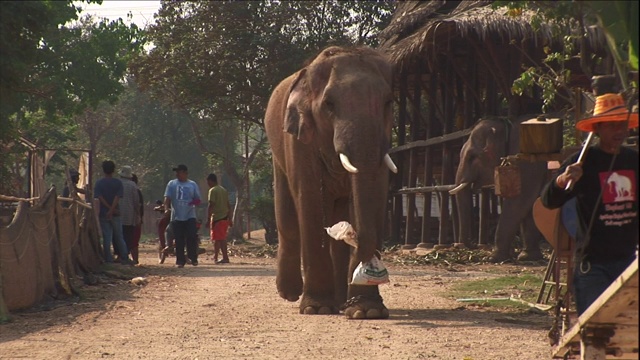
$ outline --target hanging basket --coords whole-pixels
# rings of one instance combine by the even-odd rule
[[[501,164],[502,165],[496,167],[494,172],[495,194],[505,198],[511,198],[520,195],[521,189],[521,180],[520,169],[518,165],[504,159]]]

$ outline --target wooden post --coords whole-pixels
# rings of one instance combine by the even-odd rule
[[[404,145],[406,142],[406,136],[407,106],[406,102],[407,98],[407,72],[403,71],[401,75],[400,84],[399,114],[398,133],[398,145]]]
[[[473,96],[472,91],[475,89],[470,89],[468,85],[464,87],[464,112],[465,120],[464,127],[467,128],[471,127],[474,123],[475,118],[475,114],[477,99]],[[468,82],[477,89],[477,72],[475,68],[476,61],[472,55],[468,60],[467,70]]]
[[[441,58],[443,67],[441,68],[445,69],[445,76],[442,87],[439,94],[445,98],[443,100],[445,112],[444,117],[443,135],[451,132],[454,120],[453,115],[453,109],[454,103],[452,97],[447,95],[449,92],[445,91],[444,87],[453,85],[453,70],[448,58]],[[442,192],[441,195],[439,243],[435,248],[447,248],[451,246],[449,239],[449,231],[451,226],[449,212],[449,204],[450,196],[448,192]],[[447,143],[442,143],[442,172],[441,181],[442,185],[448,185],[452,183],[453,179],[453,168],[451,152],[451,146]]]
[[[415,193],[410,193],[406,195],[407,202],[406,207],[405,239],[405,244],[401,247],[404,249],[411,249],[415,248],[417,240],[411,235],[413,235],[414,211],[416,207],[415,204]],[[417,160],[417,149],[409,149],[409,162],[408,187],[412,188],[416,186],[416,178],[415,171]]]
[[[423,214],[421,230],[421,242],[417,246],[421,248],[432,248],[435,244],[431,240],[431,216],[432,196],[432,192],[423,193],[424,200],[423,203]],[[431,186],[433,175],[433,163],[431,160],[431,148],[427,147],[425,150],[424,167],[425,168],[424,172],[425,186]]]
[[[431,211],[433,194],[430,192],[426,193],[423,193],[424,200],[423,205],[423,216],[421,230],[421,241],[417,246],[421,248],[431,248],[435,245],[431,239]],[[433,177],[432,147],[428,145],[425,149],[424,162],[424,185],[428,186],[432,185]],[[426,122],[426,132],[425,139],[431,139],[434,125],[437,120],[435,116],[435,104],[429,104]],[[437,79],[437,73],[429,73],[429,90],[436,89],[435,79]]]
[[[436,249],[448,248],[452,245],[449,242],[448,236],[450,224],[449,207],[449,203],[450,197],[448,192],[440,192],[441,199],[440,208],[440,217],[438,245],[435,246]],[[447,185],[450,183],[450,174],[451,160],[449,145],[444,142],[442,152],[442,184]]]
[[[407,74],[405,70],[400,74],[399,95],[399,104],[398,145],[404,145],[405,143],[406,120],[407,114],[406,107],[407,79],[406,80]],[[395,195],[393,206],[392,227],[392,236],[399,244],[401,237],[401,225],[403,214],[403,199],[402,195]],[[397,162],[398,172],[395,177],[394,189],[396,190],[402,188],[404,177],[404,152],[399,152]]]

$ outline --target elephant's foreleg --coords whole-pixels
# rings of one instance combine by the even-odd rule
[[[277,289],[280,296],[289,301],[297,301],[302,293],[303,287],[303,282],[301,274],[301,256],[300,233],[294,204],[286,178],[281,170],[274,168],[275,211],[279,242],[278,251],[278,263],[276,281]]]
[[[300,233],[303,271],[304,275],[303,295],[300,304],[300,312],[304,314],[328,314],[337,313],[339,309],[335,298],[334,273],[331,257],[331,239],[324,228],[324,224],[332,214],[325,211],[322,188],[322,184],[319,177],[314,174],[302,177],[305,181],[300,181],[293,186],[293,193],[299,194],[296,200],[297,220],[300,225]]]
[[[535,224],[533,217],[532,212],[529,212],[523,221],[521,227],[521,235],[522,235],[525,248],[518,256],[518,260],[523,261],[531,261],[544,259],[544,257],[540,249],[540,243],[543,239],[543,236]]]
[[[346,316],[350,319],[385,319],[389,317],[389,311],[383,303],[383,299],[380,295],[378,286],[364,285],[349,285],[348,290],[348,298],[344,310]],[[359,262],[352,257],[352,260],[350,266],[350,273],[351,275],[359,263]]]
[[[389,317],[389,311],[385,306],[381,297],[378,286],[366,285],[350,285],[348,287],[348,298],[344,306],[344,312],[348,319],[383,319]],[[362,226],[356,227],[360,229],[357,237],[365,239],[375,239],[372,243],[374,252],[381,249],[383,229],[384,225],[382,221],[367,222],[363,222],[361,217]],[[357,214],[356,209],[363,210],[367,214],[363,220],[374,219],[384,219],[384,215],[386,204],[374,203],[368,204],[366,199],[355,197],[351,214]],[[360,263],[360,256],[357,256],[353,250],[349,265],[349,274],[353,274],[356,268]],[[370,192],[366,186],[360,186],[359,189],[366,189],[361,193],[372,194],[376,194],[372,189]],[[357,219],[357,215],[352,217]]]
[[[334,277],[334,271],[330,252],[331,246],[330,241],[332,241],[321,226],[318,226],[316,231],[310,231],[303,228],[301,234],[303,240],[302,245],[304,277],[304,282],[303,295],[300,305],[300,312],[304,314],[333,314],[338,313],[339,309],[335,298]],[[323,224],[319,221],[318,225]]]
[[[524,216],[524,212],[521,205],[518,204],[517,198],[511,198],[507,199],[503,199],[501,213],[496,230],[494,250],[489,261],[496,262],[500,262],[511,259],[513,256],[513,250],[512,245],[521,222]]]

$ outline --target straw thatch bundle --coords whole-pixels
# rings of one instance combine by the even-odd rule
[[[403,68],[415,57],[433,57],[442,52],[450,51],[457,41],[473,42],[480,46],[487,40],[495,44],[518,44],[527,41],[537,47],[561,43],[562,37],[574,31],[583,31],[571,26],[553,26],[553,23],[541,23],[535,29],[531,22],[536,12],[529,10],[518,12],[502,7],[493,8],[490,1],[483,0],[475,1],[454,1],[437,0],[428,2],[412,1],[399,2],[389,26],[379,34],[381,49],[388,53],[393,63]],[[588,46],[591,50],[604,48],[605,42],[603,34],[594,27],[589,27],[587,31],[587,39],[578,46]]]

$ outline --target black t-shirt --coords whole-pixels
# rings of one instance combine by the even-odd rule
[[[599,195],[602,190],[602,196],[599,202],[586,249],[583,253],[592,261],[603,262],[628,259],[634,255],[638,244],[638,191],[639,178],[638,173],[639,161],[638,152],[627,148],[622,148],[616,159],[611,171],[609,169],[613,155],[605,152],[597,146],[592,146],[587,151],[583,160],[583,175],[570,191],[558,188],[555,184],[555,177],[543,190],[541,196],[542,203],[549,208],[558,208],[571,198],[576,197],[577,209],[579,224],[576,240],[579,248],[584,246],[586,232]],[[564,162],[557,174],[562,174],[567,166],[576,162],[579,155],[577,152]]]

